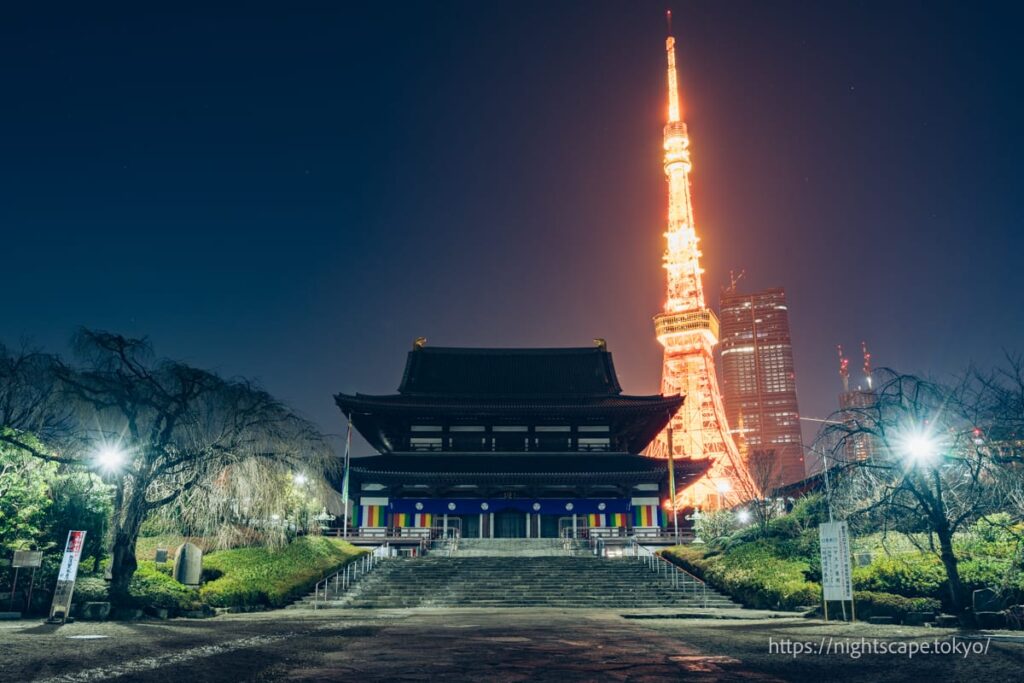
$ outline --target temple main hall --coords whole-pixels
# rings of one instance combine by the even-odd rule
[[[362,537],[428,537],[457,532],[462,538],[522,538],[659,536],[672,518],[662,507],[669,494],[669,466],[673,467],[676,490],[681,490],[707,471],[707,461],[691,459],[667,460],[640,455],[684,402],[681,396],[639,396],[622,394],[611,355],[601,339],[593,347],[508,349],[428,347],[420,340],[408,354],[398,393],[385,395],[337,394],[335,403],[378,454],[352,459],[349,471],[354,533]]]

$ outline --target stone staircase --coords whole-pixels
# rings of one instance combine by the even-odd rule
[[[579,541],[567,539],[545,538],[536,539],[463,539],[459,541],[457,550],[453,556],[460,557],[524,557],[567,556],[578,555],[589,552]]]
[[[384,562],[345,595],[330,595],[318,607],[377,608],[447,607],[531,607],[628,609],[637,608],[701,608],[705,606],[700,592],[695,598],[691,590],[674,589],[666,578],[652,573],[645,564],[631,559],[604,559],[589,554],[569,555],[558,545],[559,554],[535,555],[463,555],[462,552],[503,551],[499,544],[489,547],[471,545],[450,558],[439,554],[416,558],[395,558]],[[710,608],[739,608],[730,599],[708,588],[706,606]],[[313,608],[314,597],[308,596],[290,608]],[[534,549],[539,551],[543,548],[539,543]]]

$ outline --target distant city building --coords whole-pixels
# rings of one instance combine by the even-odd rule
[[[879,398],[872,390],[852,390],[842,392],[839,397],[841,420],[852,429],[859,423],[870,425],[874,423],[874,409]],[[868,460],[878,455],[880,449],[877,439],[866,433],[857,433],[851,435],[843,445],[843,452],[836,455],[841,457],[847,462]]]
[[[842,380],[843,390],[839,397],[840,421],[852,430],[856,430],[857,425],[874,425],[876,418],[874,410],[879,399],[874,391],[871,357],[866,342],[861,341],[863,359],[862,371],[866,382],[867,389],[860,387],[851,391],[849,377],[849,359],[845,356],[842,345],[837,346],[839,361],[839,373]],[[880,445],[874,437],[867,433],[852,433],[841,445],[841,452],[836,452],[834,457],[841,458],[846,462],[861,461],[873,458],[879,454]],[[831,447],[834,452],[837,443]]]
[[[781,287],[748,294],[740,294],[732,290],[723,294],[721,301],[721,354],[723,373],[723,393],[726,416],[734,438],[745,458],[756,452],[773,452],[777,484],[796,482],[806,477],[798,407],[789,321],[785,293]]]

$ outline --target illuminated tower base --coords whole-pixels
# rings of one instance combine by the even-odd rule
[[[672,437],[672,456],[676,459],[709,459],[712,464],[709,474],[680,493],[676,505],[693,506],[705,509],[716,509],[728,503],[728,493],[734,489],[741,457],[729,432],[717,380],[712,351],[717,341],[719,321],[710,309],[686,313],[663,313],[655,317],[656,332],[659,342],[665,347],[661,393],[665,395],[685,395],[686,402],[671,419]],[[655,457],[669,457],[667,427],[650,446],[648,454]]]

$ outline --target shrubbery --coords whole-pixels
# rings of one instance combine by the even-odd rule
[[[208,580],[199,591],[202,600],[212,606],[263,606],[280,607],[308,592],[325,574],[339,568],[363,552],[347,542],[317,537],[304,537],[296,540],[281,550],[272,550],[265,548],[240,548],[214,553],[206,557],[204,572]]]
[[[131,581],[129,592],[134,606],[140,608],[166,608],[173,614],[199,609],[206,605],[219,607],[240,606],[259,606],[280,607],[309,591],[326,574],[341,567],[364,552],[347,542],[317,537],[300,538],[282,549],[244,548],[213,552],[204,557],[204,584],[198,589],[180,584],[171,577],[172,562],[158,564],[151,560],[140,560]],[[98,576],[83,576],[77,581],[74,597],[75,604],[108,601],[108,583]]]
[[[196,609],[201,606],[198,590],[183,585],[171,578],[169,565],[159,566],[153,561],[140,562],[129,586],[129,593],[134,607],[141,608],[165,608],[173,613]],[[74,604],[83,604],[87,602],[105,602],[109,600],[108,591],[108,582],[97,576],[88,576],[77,579],[73,599]]]
[[[853,576],[855,589],[869,592],[894,594],[909,597],[941,597],[946,585],[946,575],[943,565],[935,555],[924,553],[915,553],[892,556],[881,555],[874,557],[871,563],[864,567],[854,567]]]
[[[910,598],[893,594],[865,591],[856,591],[854,594],[857,618],[865,620],[871,617],[880,616],[888,616],[902,622],[907,613],[914,612],[936,613],[940,610],[941,604],[939,600],[932,598]]]
[[[811,495],[799,501],[791,513],[771,521],[763,538],[758,528],[748,527],[704,545],[680,546],[663,551],[665,556],[751,608],[791,609],[820,603],[820,563],[817,524],[828,517],[821,497]],[[873,554],[869,565],[853,569],[853,580],[858,599],[858,613],[867,616],[893,616],[899,619],[908,611],[932,611],[949,599],[945,569],[938,557],[927,549],[927,537],[873,534],[857,538],[854,545]],[[1024,564],[1020,540],[1024,527],[1002,514],[980,521],[955,539],[961,577],[968,590],[987,587],[1003,591],[1009,603],[1024,601]]]
[[[693,546],[678,546],[662,551],[665,557],[700,577],[714,587],[727,593],[749,608],[790,610],[817,604],[820,600],[820,586],[806,579],[808,563],[800,558],[781,558],[768,540],[762,540],[736,547],[725,553],[712,550],[707,551]]]

